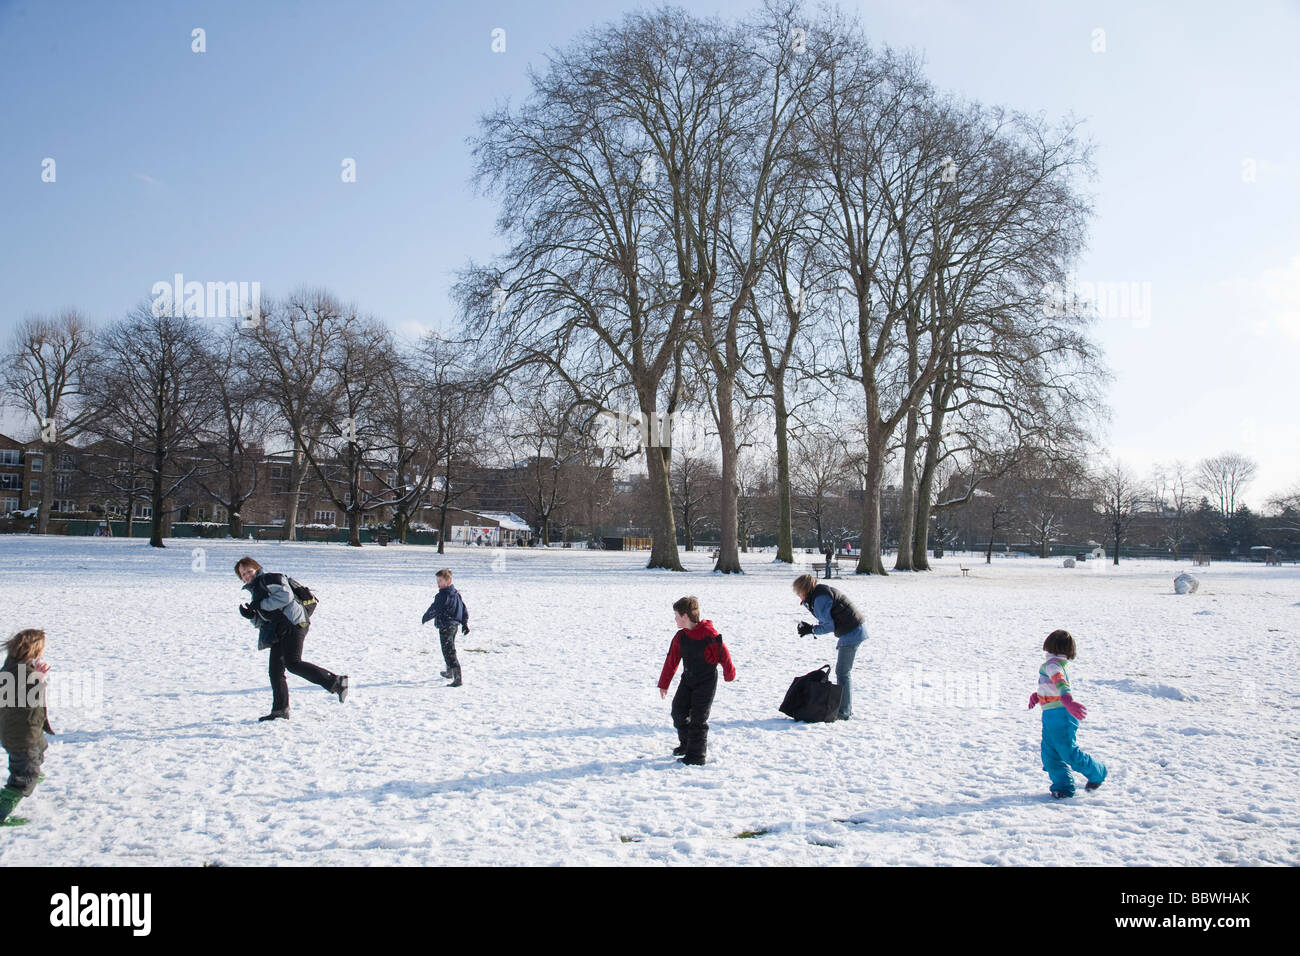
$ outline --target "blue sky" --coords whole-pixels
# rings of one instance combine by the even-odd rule
[[[472,194],[467,139],[480,113],[502,98],[526,95],[526,69],[584,28],[642,4],[561,2],[442,4],[408,2],[0,2],[0,337],[26,314],[76,306],[97,320],[115,319],[179,271],[191,280],[259,281],[268,294],[321,284],[407,333],[455,321],[446,289],[467,258],[493,255],[495,205]],[[1239,449],[1262,465],[1250,503],[1300,483],[1300,428],[1292,380],[1300,369],[1300,69],[1300,4],[1262,0],[1229,7],[1209,3],[923,2],[854,4],[873,40],[922,51],[935,84],[965,96],[1055,118],[1077,116],[1097,145],[1096,217],[1079,281],[1150,284],[1151,315],[1104,317],[1096,330],[1116,377],[1107,445],[1133,467]],[[756,3],[686,4],[700,13],[744,14]],[[356,183],[340,180],[346,158],[356,160]],[[206,53],[192,52],[193,29],[205,30]],[[491,51],[495,28],[505,29],[506,52]],[[41,181],[44,159],[55,160],[56,182]]]

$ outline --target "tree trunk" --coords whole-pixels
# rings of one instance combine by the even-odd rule
[[[739,560],[738,539],[738,499],[737,462],[738,452],[736,447],[733,398],[734,384],[730,375],[722,374],[719,378],[717,390],[719,437],[721,445],[721,473],[720,544],[718,557],[714,570],[723,573],[743,573]]]
[[[1115,536],[1115,549],[1113,559],[1113,565],[1118,567],[1119,561],[1119,553],[1121,533],[1117,529]]]
[[[228,508],[228,527],[232,538],[238,539],[243,537],[243,524],[242,517],[232,504]]]
[[[907,413],[902,485],[899,506],[900,525],[895,570],[914,570],[913,549],[915,522],[916,484],[916,460],[919,424],[916,410],[912,407]]]
[[[777,550],[776,561],[793,564],[792,508],[788,442],[788,422],[789,414],[784,395],[784,380],[778,380],[775,386],[774,400],[776,420],[776,475],[778,511],[777,518]]]
[[[151,503],[152,507],[150,547],[164,548],[162,529],[163,513],[163,495],[162,488],[164,479],[163,472],[163,456],[156,453],[152,481]]]
[[[354,507],[347,512],[348,518],[348,546],[361,548],[362,544],[360,534],[360,524],[361,514],[359,510]]]
[[[678,552],[669,478],[671,448],[646,445],[646,454],[651,513],[652,551],[647,567],[683,571]],[[651,422],[656,421],[652,408],[649,413]]]
[[[43,457],[42,472],[41,496],[38,509],[37,524],[37,534],[47,534],[54,496],[57,467],[56,460],[58,456],[53,445],[42,444],[38,452]]]
[[[885,437],[874,409],[869,411],[867,452],[868,456],[865,483],[862,519],[862,544],[856,573],[885,575],[881,553],[881,498],[884,474]]]
[[[917,504],[914,530],[913,570],[929,570],[928,555],[928,535],[933,502],[933,484],[938,465],[939,448],[942,441],[942,431],[945,415],[943,398],[938,393],[942,390],[937,388],[926,445],[926,454],[917,491]]]
[[[307,468],[302,452],[299,448],[295,448],[291,457],[288,499],[286,503],[286,513],[285,524],[281,534],[281,541],[296,541],[296,527],[301,489],[305,479]]]

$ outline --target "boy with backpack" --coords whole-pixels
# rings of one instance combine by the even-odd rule
[[[438,592],[422,619],[422,625],[432,619],[439,632],[441,647],[447,669],[440,674],[443,678],[452,680],[451,687],[462,687],[462,674],[455,647],[455,639],[458,626],[463,634],[468,634],[468,611],[458,591],[452,584],[452,572],[445,568],[435,572]]]
[[[303,644],[309,627],[309,616],[317,601],[309,590],[281,573],[267,573],[253,557],[245,556],[236,563],[235,570],[250,595],[249,603],[239,606],[240,613],[259,629],[258,649],[270,648],[268,668],[273,694],[272,711],[258,720],[265,721],[289,718],[289,702],[286,670],[338,695],[339,701],[344,702],[348,693],[348,675],[337,675],[302,659]]]

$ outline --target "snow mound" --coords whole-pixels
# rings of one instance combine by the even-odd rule
[[[1184,594],[1195,593],[1199,587],[1199,580],[1185,571],[1174,579],[1175,593],[1180,595]]]
[[[1197,700],[1194,696],[1176,687],[1156,682],[1142,681],[1126,678],[1119,680],[1098,680],[1094,683],[1107,685],[1126,692],[1188,702]]]

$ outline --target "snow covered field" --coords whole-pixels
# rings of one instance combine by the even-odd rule
[[[47,629],[54,729],[43,783],[20,808],[29,825],[0,831],[0,865],[403,864],[1297,864],[1300,860],[1300,708],[1292,685],[1300,643],[1300,568],[1220,564],[1202,570],[1199,594],[1175,597],[1171,579],[1187,566],[1160,561],[1062,569],[1060,560],[943,558],[931,574],[845,580],[841,586],[867,615],[869,636],[854,667],[855,720],[828,725],[795,725],[776,710],[792,677],[834,660],[833,638],[799,638],[791,571],[765,555],[744,555],[744,577],[711,576],[707,554],[683,555],[693,573],[646,572],[644,554],[458,549],[441,558],[430,548],[173,540],[161,553],[140,540],[5,536],[0,539],[3,636],[29,625]],[[292,720],[257,724],[270,705],[265,654],[235,608],[244,595],[231,566],[244,552],[309,584],[322,599],[303,656],[352,678],[347,704],[290,675]],[[668,755],[676,737],[654,684],[674,629],[671,601],[693,592],[730,646],[740,679],[718,686],[705,768],[683,768]],[[1039,762],[1039,713],[1026,711],[1046,633],[1060,626],[1074,632],[1081,652],[1071,671],[1076,697],[1090,709],[1078,741],[1111,769],[1100,791],[1054,802]],[[418,623],[434,592],[433,570],[448,564],[471,612],[471,634],[458,638],[466,686],[447,689],[435,631]]]

